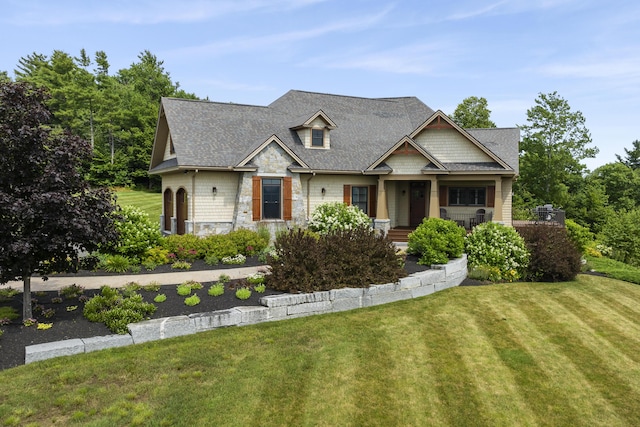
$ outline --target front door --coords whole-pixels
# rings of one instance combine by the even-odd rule
[[[181,187],[176,194],[176,206],[177,234],[181,235],[185,234],[185,221],[187,218],[187,206],[188,208],[187,199],[187,195],[186,191]]]
[[[410,212],[409,217],[410,226],[413,227],[420,225],[425,216],[426,208],[425,182],[410,182],[410,204],[409,208]]]

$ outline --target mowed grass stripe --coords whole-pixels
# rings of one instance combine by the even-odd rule
[[[553,425],[583,425],[587,419],[589,425],[620,425],[621,421],[616,413],[616,409],[591,383],[575,365],[570,355],[564,354],[557,348],[549,334],[540,327],[548,321],[548,315],[540,316],[532,316],[521,309],[539,300],[541,304],[548,304],[553,298],[542,288],[535,290],[520,287],[516,285],[505,285],[509,290],[505,293],[518,293],[528,299],[520,301],[516,304],[508,300],[492,299],[493,304],[486,307],[502,320],[503,330],[493,330],[498,341],[513,341],[504,347],[503,353],[505,360],[514,370],[523,394],[527,395],[527,401],[539,417],[538,423],[545,426],[551,419]],[[555,289],[550,288],[552,295],[556,294]]]
[[[429,303],[441,301],[443,305],[431,304],[425,305],[433,307],[433,311],[429,311],[429,321],[422,326],[422,339],[428,349],[427,355],[435,378],[435,387],[434,391],[445,410],[443,425],[492,425],[491,421],[483,411],[482,403],[478,397],[479,391],[472,372],[467,365],[461,362],[463,358],[462,349],[457,345],[456,326],[459,321],[456,313],[462,310],[462,300],[458,300],[455,290],[447,290],[433,296]],[[455,301],[452,308],[447,301]]]
[[[614,348],[635,363],[640,363],[640,329],[640,325],[631,321],[616,311],[611,309],[607,304],[598,299],[586,294],[574,295],[576,296],[564,295],[555,299],[567,310],[571,312],[590,328],[594,334],[607,342],[607,345]]]
[[[549,337],[549,341],[553,344],[558,355],[561,354],[572,363],[601,395],[612,405],[616,408],[616,412],[631,425],[640,425],[640,412],[636,410],[640,405],[640,393],[638,389],[639,381],[637,369],[632,369],[624,363],[620,365],[619,360],[614,360],[602,357],[598,349],[591,349],[591,343],[594,337],[591,331],[576,328],[576,324],[566,323],[566,312],[562,311],[548,310],[548,306],[553,305],[547,300],[543,301],[537,300],[520,307],[528,317],[540,319],[537,323],[538,328]]]
[[[159,219],[162,213],[162,194],[136,190],[126,189],[118,189],[115,191],[116,199],[116,203],[120,206],[131,205],[136,207],[148,214],[150,219],[154,224],[159,222]]]
[[[498,285],[502,288],[493,288],[487,298],[481,298],[477,301],[475,314],[477,318],[476,323],[483,327],[483,334],[489,339],[494,350],[499,355],[502,364],[511,371],[518,391],[517,395],[521,397],[536,417],[534,425],[579,425],[584,414],[572,406],[575,399],[586,399],[590,401],[594,398],[593,393],[588,393],[589,385],[586,380],[580,381],[579,372],[572,372],[569,359],[559,356],[548,340],[547,336],[539,331],[536,324],[546,320],[525,315],[518,307],[528,304],[522,301],[514,304],[511,300],[514,296],[518,299],[540,298],[539,293],[535,291],[531,294],[517,285]]]
[[[458,321],[450,323],[455,341],[455,345],[461,348],[461,361],[471,373],[476,386],[478,399],[486,418],[491,420],[492,425],[512,426],[517,425],[537,425],[537,415],[529,408],[525,398],[517,385],[516,374],[511,367],[504,363],[504,350],[495,347],[492,341],[485,332],[485,324],[493,324],[497,321],[494,316],[487,316],[475,307],[465,311],[459,311],[454,314]]]

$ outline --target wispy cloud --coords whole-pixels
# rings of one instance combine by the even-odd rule
[[[485,5],[479,4],[475,1],[460,7],[459,3],[455,3],[459,12],[453,12],[449,15],[445,15],[444,21],[457,21],[468,20],[484,16],[493,16],[517,14],[531,11],[552,9],[565,6],[573,3],[574,4],[581,5],[574,0],[544,0],[540,1],[520,0],[504,0],[500,1],[494,1]]]
[[[283,44],[299,42],[335,33],[357,32],[370,28],[380,22],[387,15],[391,8],[389,7],[380,12],[370,15],[351,19],[335,21],[329,24],[302,30],[263,35],[253,35],[249,37],[237,37],[217,42],[197,46],[185,47],[165,52],[169,56],[211,56],[250,51],[263,50],[272,47],[282,48]]]
[[[457,61],[457,48],[451,43],[443,42],[402,46],[385,50],[366,52],[349,52],[328,57],[315,58],[302,63],[302,66],[324,67],[332,69],[352,69],[400,74],[434,75],[445,71],[444,68]]]
[[[307,7],[328,0],[182,0],[178,2],[171,0],[139,0],[134,2],[121,0],[117,1],[91,1],[79,2],[71,0],[51,2],[47,0],[13,2],[10,14],[5,14],[0,20],[2,22],[25,26],[58,26],[76,24],[94,24],[101,23],[143,25],[151,24],[200,22],[226,15],[259,11],[290,10]]]

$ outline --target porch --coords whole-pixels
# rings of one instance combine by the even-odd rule
[[[484,212],[466,213],[448,213],[445,209],[441,209],[441,218],[455,221],[459,225],[465,228],[469,233],[472,228],[481,223],[490,222],[493,216],[493,211],[485,212],[481,209]],[[406,226],[397,226],[390,229],[386,235],[394,242],[408,242],[408,234],[414,231],[416,227]]]

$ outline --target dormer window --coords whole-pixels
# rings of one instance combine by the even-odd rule
[[[312,147],[324,147],[324,129],[312,129]]]

